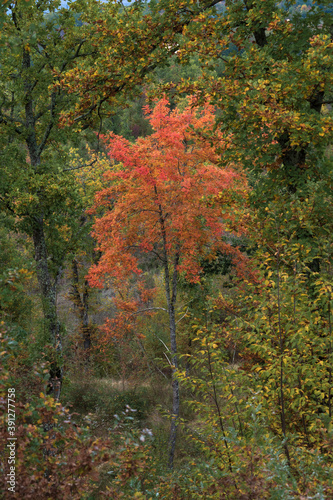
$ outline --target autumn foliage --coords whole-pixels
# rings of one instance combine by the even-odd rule
[[[170,111],[168,101],[164,98],[157,103],[153,111],[145,109],[154,132],[151,136],[138,139],[135,144],[113,134],[104,137],[111,158],[122,164],[114,166],[105,176],[108,186],[95,196],[95,211],[105,208],[105,213],[95,221],[93,234],[97,241],[101,257],[98,263],[91,268],[89,275],[90,285],[100,287],[111,282],[114,289],[121,287],[132,278],[142,274],[142,255],[148,254],[158,260],[164,273],[164,285],[169,323],[173,399],[169,445],[169,469],[173,467],[180,407],[179,384],[177,379],[178,359],[176,309],[179,277],[183,275],[188,282],[199,283],[203,260],[212,260],[218,251],[231,254],[241,262],[240,252],[233,248],[228,240],[237,223],[235,206],[240,195],[246,193],[246,183],[234,164],[222,169],[218,167],[219,157],[214,146],[205,137],[203,131],[213,131],[215,119],[213,107],[206,105],[201,111],[191,107],[191,99],[182,111],[178,109]],[[133,304],[126,304],[122,299],[122,310],[132,312]],[[222,136],[218,133],[215,140],[222,142]]]
[[[159,0],[152,2],[112,0],[5,1],[0,16],[1,75],[0,84],[0,448],[0,498],[204,499],[277,499],[333,498],[333,287],[332,133],[333,129],[333,9],[331,0],[225,0]],[[8,435],[15,419],[15,465],[8,461]],[[16,485],[8,489],[8,471],[15,469]]]
[[[236,216],[233,210],[238,198],[246,195],[246,182],[235,165],[222,169],[217,166],[219,158],[213,145],[200,134],[203,129],[212,131],[214,126],[214,109],[207,104],[201,111],[191,108],[191,102],[182,110],[170,111],[168,101],[164,98],[157,103],[153,111],[146,107],[146,113],[154,130],[151,136],[138,139],[135,144],[111,133],[103,137],[111,158],[117,162],[105,176],[108,186],[95,196],[95,210],[105,207],[105,214],[95,222],[94,231],[102,256],[98,264],[91,269],[89,276],[91,285],[100,286],[107,275],[119,279],[134,273],[141,274],[138,258],[139,252],[150,252],[163,261],[179,254],[178,271],[184,273],[189,281],[196,282],[200,280],[200,259],[213,257],[217,250],[232,251],[227,241],[230,230],[236,223]],[[222,137],[217,133],[217,139],[222,141]]]

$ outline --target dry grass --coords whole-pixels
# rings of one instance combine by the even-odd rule
[[[146,388],[151,387],[150,381],[132,380],[117,380],[113,378],[107,377],[102,378],[92,378],[90,383],[107,388],[114,389],[119,391],[123,391],[134,390],[139,387],[144,387]]]

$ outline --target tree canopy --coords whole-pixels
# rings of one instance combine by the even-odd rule
[[[74,0],[66,5],[59,0],[9,0],[1,3],[0,14],[0,378],[1,432],[1,489],[13,498],[99,498],[178,499],[282,499],[329,498],[333,496],[332,454],[333,360],[332,315],[332,253],[333,11],[331,1],[293,0],[181,0],[123,1]]]

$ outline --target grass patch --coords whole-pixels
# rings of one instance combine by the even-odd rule
[[[62,399],[65,404],[71,407],[71,411],[78,414],[78,419],[90,424],[92,428],[101,430],[104,428],[106,433],[115,422],[115,415],[121,415],[129,407],[136,411],[131,413],[133,417],[133,426],[140,426],[147,416],[152,406],[151,390],[149,386],[142,386],[130,387],[127,383],[124,390],[121,383],[108,379],[102,379],[88,378],[85,380],[72,380],[64,390],[62,395]]]

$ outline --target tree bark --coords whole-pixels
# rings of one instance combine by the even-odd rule
[[[170,268],[168,252],[167,237],[165,223],[165,217],[161,204],[159,202],[159,218],[162,240],[162,257],[164,269],[165,287],[169,318],[170,338],[172,361],[172,391],[173,397],[171,423],[169,442],[169,452],[168,465],[170,469],[173,469],[174,458],[176,445],[177,430],[179,418],[180,399],[179,388],[179,383],[176,374],[178,367],[178,358],[177,347],[176,330],[175,307],[177,295],[178,267],[180,256],[180,249],[176,247],[176,251],[173,264],[172,281],[170,274]],[[155,192],[157,200],[157,189],[155,185]]]
[[[174,457],[175,453],[180,404],[179,383],[176,375],[178,368],[178,356],[177,349],[176,328],[175,307],[177,295],[177,287],[178,273],[177,268],[179,261],[179,253],[177,252],[174,262],[174,266],[172,280],[172,287],[170,287],[170,278],[169,266],[165,266],[165,280],[166,294],[168,306],[171,351],[172,357],[172,390],[173,398],[169,446],[169,454],[168,465],[170,469],[173,469]]]
[[[60,324],[57,317],[56,290],[56,280],[52,279],[48,266],[48,260],[44,229],[44,224],[43,215],[34,218],[33,231],[33,238],[37,271],[37,277],[41,293],[45,324],[45,328],[48,332],[49,340],[55,348],[55,353],[54,358],[51,362],[49,383],[48,384],[47,393],[58,400],[60,396],[62,380],[62,369],[60,363],[60,359],[62,352],[62,346],[60,332]]]
[[[47,394],[52,395],[57,401],[60,396],[62,381],[62,370],[60,360],[62,352],[62,347],[60,333],[60,325],[57,314],[56,291],[57,279],[52,278],[48,264],[48,255],[44,227],[44,216],[42,208],[40,214],[30,217],[34,246],[37,271],[37,277],[41,293],[45,324],[44,327],[48,333],[48,340],[54,346],[55,352],[51,362],[49,383],[47,389]],[[41,155],[45,146],[45,142],[53,126],[53,115],[47,130],[44,143],[38,144],[36,130],[36,119],[34,109],[34,103],[32,93],[34,86],[31,76],[27,73],[24,82],[24,90],[25,94],[24,105],[25,116],[26,144],[29,154],[30,163],[37,174],[41,164]],[[22,55],[22,67],[23,71],[29,71],[32,66],[30,52],[24,48]]]
[[[89,324],[89,285],[87,280],[85,280],[84,285],[82,296],[79,289],[79,278],[78,263],[76,259],[73,259],[72,263],[73,277],[72,289],[72,293],[74,300],[74,304],[77,306],[80,320],[80,330],[82,337],[82,342],[85,353],[85,360],[89,362],[89,352],[91,345],[91,340]]]

